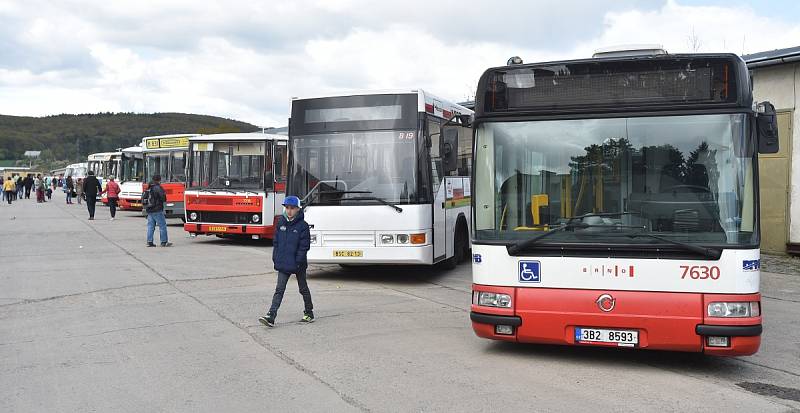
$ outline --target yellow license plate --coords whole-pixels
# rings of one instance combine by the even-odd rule
[[[132,203],[131,206],[134,207],[142,207],[142,204],[140,203]]]
[[[208,229],[209,232],[225,232],[227,231],[227,227],[223,226],[212,226],[208,227]]]
[[[334,250],[333,252],[333,256],[336,257],[363,257],[363,251],[359,250]]]

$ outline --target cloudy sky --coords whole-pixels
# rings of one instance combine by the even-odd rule
[[[285,125],[290,97],[315,95],[332,91],[420,87],[455,101],[472,97],[479,76],[487,67],[501,65],[511,56],[519,55],[527,62],[586,57],[599,47],[636,43],[659,43],[672,53],[689,51],[750,53],[800,45],[800,1],[684,0],[545,1],[541,0],[458,2],[453,1],[283,0],[245,1],[162,0],[148,1],[0,0],[0,114],[37,116],[62,113],[125,112],[180,112],[209,114],[242,120],[261,126]]]

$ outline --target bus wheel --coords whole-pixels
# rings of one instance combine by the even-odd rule
[[[442,262],[442,268],[449,270],[455,269],[457,265],[465,260],[468,243],[466,225],[459,220],[457,224],[454,236],[454,255]]]

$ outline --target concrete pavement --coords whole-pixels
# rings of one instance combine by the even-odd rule
[[[24,201],[0,209],[0,411],[476,411],[491,410],[536,411],[591,410],[600,411],[685,410],[785,411],[800,408],[800,321],[800,274],[763,274],[765,333],[761,352],[752,357],[721,359],[692,354],[508,344],[475,338],[469,323],[470,273],[468,264],[449,272],[423,268],[345,270],[330,265],[311,268],[310,280],[318,321],[310,325],[299,323],[303,303],[292,280],[279,315],[277,328],[268,330],[257,322],[274,290],[275,275],[269,262],[271,249],[268,242],[238,242],[213,238],[188,238],[177,220],[170,227],[171,249],[144,247],[144,219],[131,212],[119,212],[117,221],[108,221],[108,208],[98,207],[98,220],[86,221],[85,206],[63,204],[61,199],[46,204]]]

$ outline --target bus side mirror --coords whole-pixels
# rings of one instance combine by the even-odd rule
[[[758,144],[758,151],[762,154],[768,154],[777,153],[779,149],[778,128],[777,117],[774,106],[769,102],[760,102],[758,105],[758,111],[756,120]]]
[[[440,150],[440,154],[442,161],[442,165],[445,175],[457,169],[458,141],[458,129],[454,127],[448,127],[443,130],[442,138],[440,141],[441,146]]]

